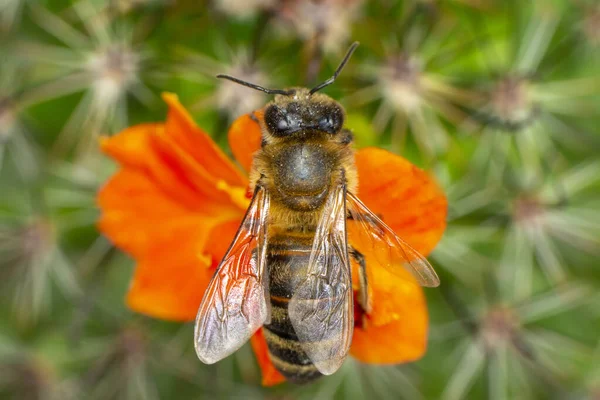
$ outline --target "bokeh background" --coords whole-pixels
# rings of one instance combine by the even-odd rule
[[[600,399],[600,4],[595,0],[378,0],[212,0],[114,0],[0,0],[0,399],[314,399],[343,398],[424,399]],[[324,90],[345,106],[359,146],[378,145],[404,156],[435,174],[447,192],[450,205],[448,232],[430,258],[442,280],[442,287],[426,290],[431,316],[430,341],[427,356],[413,364],[383,367],[362,365],[350,358],[339,372],[305,388],[286,384],[273,388],[261,388],[259,371],[249,345],[213,367],[198,362],[192,347],[193,325],[158,321],[129,311],[123,302],[134,263],[97,232],[95,194],[116,166],[99,152],[97,138],[136,123],[163,120],[167,109],[159,97],[162,91],[176,92],[197,121],[225,150],[227,125],[238,115],[263,106],[268,96],[213,77],[221,72],[270,87],[314,84],[330,75],[353,39],[362,43],[336,84]]]

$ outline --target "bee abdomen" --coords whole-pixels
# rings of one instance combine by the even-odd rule
[[[314,365],[306,354],[302,349],[299,341],[293,332],[283,332],[275,330],[272,325],[265,326],[264,334],[267,344],[271,360],[276,369],[284,375],[288,381],[301,384],[313,381],[321,376],[321,374]]]
[[[267,263],[269,267],[271,312],[271,324],[265,325],[264,333],[271,360],[276,368],[290,381],[296,383],[308,383],[322,376],[302,348],[288,315],[288,305],[293,293],[294,289],[306,275],[306,271],[312,250],[312,234],[307,235],[285,236],[278,236],[271,238],[267,252]]]

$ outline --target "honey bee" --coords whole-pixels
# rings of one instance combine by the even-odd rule
[[[266,105],[263,116],[259,121],[262,131],[262,148],[255,154],[250,176],[252,200],[235,237],[210,283],[199,308],[195,325],[195,349],[201,362],[212,364],[231,354],[243,345],[262,326],[272,363],[290,381],[297,383],[311,382],[321,376],[333,374],[341,365],[349,352],[354,326],[354,311],[351,258],[359,265],[358,305],[368,312],[371,308],[365,262],[361,249],[349,247],[347,237],[347,220],[359,226],[361,240],[376,254],[378,262],[392,271],[403,267],[408,269],[422,286],[438,286],[439,279],[427,260],[398,236],[354,195],[358,183],[352,146],[353,136],[344,126],[345,112],[340,104],[318,91],[334,82],[358,45],[354,43],[331,78],[311,89],[297,87],[284,90],[268,89],[225,75],[218,76],[273,95],[275,100]]]

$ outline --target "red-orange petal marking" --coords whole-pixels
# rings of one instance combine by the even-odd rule
[[[102,213],[99,223],[99,229],[118,246],[132,255],[137,260],[137,266],[127,298],[128,305],[135,310],[155,317],[179,320],[193,319],[216,264],[233,238],[234,226],[239,224],[249,202],[245,197],[247,180],[224,155],[206,134],[196,127],[174,96],[166,95],[170,108],[167,124],[145,124],[132,127],[111,138],[104,138],[101,142],[102,149],[120,163],[121,168],[99,192],[98,201]]]
[[[212,257],[212,264],[214,268],[219,264],[227,250],[228,250],[239,228],[242,221],[242,215],[233,219],[226,221],[224,221],[214,226],[206,243],[206,253]]]
[[[285,382],[285,377],[275,368],[270,359],[266,342],[261,328],[251,337],[251,344],[254,352],[257,358],[258,363],[262,373],[262,386],[273,386]]]
[[[369,259],[374,258],[366,252],[367,268],[372,304],[372,312],[357,323],[363,327],[355,327],[350,353],[353,357],[365,363],[384,364],[394,364],[416,360],[424,354],[427,342],[428,316],[427,308],[422,288],[416,283],[410,273],[402,269],[398,273],[401,277],[382,268],[369,268]]]
[[[240,172],[219,147],[209,136],[197,126],[191,117],[180,103],[176,95],[169,93],[164,93],[162,97],[169,106],[169,111],[166,123],[165,128],[169,135],[176,144],[190,154],[199,165],[211,165],[211,172],[217,179],[224,179],[229,185],[244,185],[248,179]]]
[[[212,249],[207,249],[207,243],[214,229],[220,225],[226,215],[212,217],[192,212],[166,196],[143,174],[135,170],[125,169],[117,173],[100,192],[98,200],[103,212],[99,224],[100,229],[118,246],[132,255],[137,261],[136,271],[127,297],[127,304],[136,311],[160,318],[179,320],[190,320],[194,318],[203,294],[213,273],[209,268],[213,263]],[[238,221],[242,219],[240,209]],[[224,242],[232,239],[224,238]]]
[[[164,240],[164,234],[163,225],[185,221],[191,214],[189,210],[176,199],[167,196],[142,172],[131,169],[120,169],[107,183],[98,194],[98,202],[102,212],[99,222],[99,228],[106,235],[119,247],[136,258],[143,257],[151,246]]]
[[[158,318],[172,320],[188,321],[194,319],[205,291],[214,272],[212,268],[212,258],[202,253],[207,233],[202,232],[203,220],[191,217],[187,223],[164,228],[167,232],[169,239],[152,247],[145,256],[138,261],[132,282],[127,295],[127,303],[130,308],[138,312]]]
[[[250,171],[251,166],[253,161],[254,153],[260,149],[261,143],[261,129],[257,120],[263,118],[263,114],[261,110],[248,114],[242,115],[234,121],[228,132],[228,141],[233,154],[238,161],[246,171]]]
[[[359,181],[358,196],[372,212],[382,217],[383,221],[397,234],[423,255],[429,254],[441,238],[446,226],[447,206],[447,200],[441,189],[432,177],[405,159],[385,150],[377,148],[365,148],[356,152],[356,163]]]

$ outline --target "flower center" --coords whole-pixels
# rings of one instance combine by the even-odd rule
[[[546,206],[536,198],[528,195],[524,195],[515,199],[512,206],[513,218],[516,223],[522,225],[534,228],[543,226],[544,221],[544,217],[546,213]]]
[[[583,22],[583,29],[586,36],[590,42],[594,46],[600,46],[600,7],[596,7],[596,8],[590,11],[587,15]]]
[[[109,101],[114,101],[128,89],[131,84],[135,82],[140,65],[140,57],[130,49],[120,45],[115,45],[103,49],[97,53],[93,53],[89,58],[87,63],[86,68],[93,78],[94,90],[100,100]]]
[[[508,308],[501,306],[497,306],[488,311],[487,315],[484,318],[481,328],[481,337],[486,348],[490,350],[501,345],[514,342],[519,326],[517,316]]]
[[[403,53],[389,58],[386,64],[380,72],[380,84],[383,90],[384,96],[398,109],[407,113],[414,111],[420,106],[422,102],[421,87],[420,83],[421,75],[421,70],[420,63],[415,58]]]
[[[22,228],[19,236],[21,240],[20,248],[23,255],[31,256],[37,254],[39,254],[47,250],[51,245],[53,237],[53,228],[49,221],[43,219],[39,219],[30,223]]]
[[[248,208],[250,201],[247,197],[245,188],[237,187],[233,187],[223,180],[219,180],[217,183],[217,189],[226,192],[230,197],[231,201],[239,207],[239,208],[244,210]]]
[[[527,124],[535,115],[535,107],[531,97],[531,93],[529,87],[529,81],[525,78],[513,76],[507,76],[497,82],[495,86],[490,93],[489,104],[494,118],[499,120],[499,122],[511,130],[516,130],[520,129],[522,125]]]
[[[350,24],[356,19],[361,2],[356,0],[346,0],[318,1],[307,1],[283,2],[279,12],[285,23],[287,19],[291,24],[296,30],[300,36],[307,40],[312,40],[318,38],[323,48],[326,52],[331,52],[337,50],[342,43],[345,43],[350,35]]]

